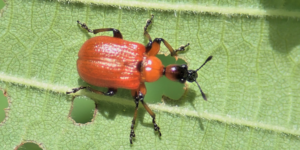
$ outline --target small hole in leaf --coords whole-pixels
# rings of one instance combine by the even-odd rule
[[[172,81],[163,76],[158,81],[150,83],[146,83],[147,93],[145,97],[145,101],[152,103],[161,102],[162,95],[164,95],[172,99],[176,100],[180,98],[184,93],[184,84],[183,84],[179,82]],[[162,55],[156,55],[162,62],[164,66],[166,66],[172,64],[178,64],[182,65],[183,64],[187,64],[184,60],[180,59],[177,60],[173,57],[169,55],[168,56]]]
[[[3,0],[0,0],[0,11],[5,5],[5,4]]]
[[[85,123],[92,122],[93,116],[94,118],[95,106],[95,102],[91,100],[86,99],[78,97],[76,97],[73,102],[73,109],[71,111],[71,117],[76,123],[80,123],[84,124]]]
[[[4,121],[5,117],[6,117],[6,113],[5,113],[4,109],[8,107],[8,101],[6,95],[7,97],[7,94],[5,90],[4,92],[0,92],[0,122]]]
[[[41,149],[43,148],[39,147],[40,146],[34,143],[28,142],[29,143],[24,143],[17,147],[16,149],[19,150],[43,150]]]

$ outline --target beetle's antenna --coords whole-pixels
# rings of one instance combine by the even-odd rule
[[[197,70],[195,70],[196,72],[201,69],[206,63],[212,59],[213,56],[209,56],[206,60]],[[198,86],[199,86],[199,88],[201,87],[199,85],[197,82]],[[200,89],[200,90],[202,90]]]
[[[207,99],[205,95],[197,81],[195,79],[195,81],[197,84],[199,88],[201,93],[204,100],[207,101]]]
[[[213,56],[209,56],[206,60],[198,69],[193,72],[197,75],[197,71],[201,69],[207,62],[211,60]],[[196,84],[197,84],[199,88],[201,93],[204,100],[207,101],[207,99],[199,84],[196,80],[197,76],[196,77],[195,79],[194,77],[194,82],[196,82]]]

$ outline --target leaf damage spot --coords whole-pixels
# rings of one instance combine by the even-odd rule
[[[5,7],[5,3],[4,0],[0,0],[0,15],[1,17],[4,11],[3,7],[4,8]]]
[[[97,109],[94,101],[92,100],[85,99],[81,97],[75,97],[72,102],[72,105],[69,113],[69,117],[74,123],[75,124],[87,124],[93,122],[97,113]]]
[[[15,150],[43,150],[44,148],[44,147],[42,143],[38,143],[34,141],[25,141],[23,142],[14,149]]]
[[[165,104],[169,105],[170,106],[177,106],[175,107],[182,105],[187,102],[190,103],[191,103],[192,107],[193,105],[194,107],[193,102],[195,99],[197,95],[197,91],[195,91],[191,89],[188,88],[188,84],[186,83],[185,82],[185,87],[183,88],[184,90],[184,94],[178,99],[174,99],[169,97],[165,95],[162,96],[162,103]]]
[[[145,83],[147,88],[147,93],[145,97],[145,101],[151,103],[157,103],[161,102],[161,100],[162,96],[166,96],[170,98],[171,99],[178,99],[182,97],[185,92],[186,89],[185,84],[175,81],[172,81],[163,76],[158,81],[150,83]],[[171,64],[176,64],[180,65],[187,64],[184,60],[180,58],[177,60],[173,57],[169,55],[167,56],[159,54],[160,55],[156,55],[162,62],[164,66],[167,66]]]
[[[7,96],[7,91],[5,90],[4,89],[3,94],[6,98]]]

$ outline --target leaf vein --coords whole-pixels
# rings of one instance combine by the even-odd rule
[[[154,110],[165,112],[167,113],[180,115],[185,116],[200,118],[204,118],[208,120],[213,120],[225,123],[226,124],[234,124],[242,126],[245,126],[253,128],[259,128],[276,132],[281,132],[289,134],[294,135],[300,136],[300,131],[298,130],[288,128],[281,126],[263,123],[264,122],[259,122],[251,120],[247,120],[225,116],[203,112],[201,112],[193,111],[182,108],[168,106],[164,105],[156,104],[149,104],[149,107]],[[17,84],[21,85],[25,85],[27,87],[33,87],[41,89],[65,94],[65,92],[71,89],[70,87],[57,85],[48,83],[45,83],[30,79],[25,79],[17,77],[6,75],[2,73],[1,75],[0,73],[0,81],[4,82]],[[100,98],[96,100],[103,101],[105,101],[134,107],[134,103],[130,101],[121,99],[120,97],[120,100],[112,101],[105,99]],[[85,91],[76,93],[76,95],[90,95],[89,93],[85,93],[83,92]]]
[[[226,16],[231,15],[244,15],[258,17],[264,17],[268,16],[277,17],[287,17],[300,18],[300,12],[298,11],[290,11],[283,9],[267,9],[240,7],[217,6],[213,6],[213,5],[210,6],[198,4],[198,5],[193,4],[177,3],[156,2],[140,1],[141,2],[135,1],[126,1],[126,0],[121,2],[117,0],[87,0],[89,1],[81,0],[68,0],[68,2],[79,2],[87,4],[91,4],[106,5],[121,8],[125,8],[129,9],[134,8],[141,9],[158,9],[168,11],[181,11],[188,11],[202,13],[212,13],[226,15]]]

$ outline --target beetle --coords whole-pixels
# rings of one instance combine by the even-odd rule
[[[189,44],[189,43],[174,50],[167,41],[162,38],[156,38],[152,40],[147,30],[147,29],[152,22],[154,15],[152,15],[150,19],[148,19],[144,28],[144,35],[150,42],[145,46],[139,43],[123,40],[123,36],[119,30],[114,28],[89,29],[85,23],[77,22],[81,27],[91,33],[96,34],[100,32],[113,31],[113,37],[105,36],[96,36],[89,39],[83,44],[78,54],[77,69],[80,77],[86,82],[92,85],[100,87],[107,87],[109,91],[105,92],[98,91],[89,87],[82,86],[77,88],[73,88],[71,92],[65,92],[68,94],[75,93],[80,90],[86,88],[93,92],[109,96],[116,94],[118,88],[130,89],[136,105],[133,119],[131,124],[130,139],[130,144],[135,136],[134,128],[137,115],[138,106],[140,101],[152,118],[152,122],[154,126],[154,130],[158,132],[160,137],[161,135],[160,129],[155,120],[155,114],[147,105],[144,101],[144,97],[146,93],[146,88],[144,82],[154,82],[164,75],[169,79],[174,81],[178,81],[182,83],[189,82],[196,82],[205,101],[207,99],[200,86],[196,80],[198,76],[197,71],[204,66],[207,62],[211,60],[213,56],[209,56],[203,64],[197,70],[188,70],[188,65],[169,65],[165,67],[163,66],[161,61],[155,56],[159,51],[161,42],[167,47],[170,52],[171,56],[176,57],[178,51],[184,51]]]

